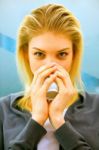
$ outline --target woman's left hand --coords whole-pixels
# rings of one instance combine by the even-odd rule
[[[52,102],[50,102],[49,107],[49,118],[53,126],[56,128],[60,127],[61,125],[65,123],[64,117],[63,115],[64,109],[69,107],[70,105],[74,103],[75,99],[74,98],[75,95],[77,95],[77,92],[73,85],[68,72],[61,66],[59,65],[57,65],[57,76],[55,82],[57,83],[59,90],[59,92]]]

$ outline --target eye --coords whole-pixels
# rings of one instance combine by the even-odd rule
[[[33,54],[35,55],[33,56],[42,57],[45,55],[41,52],[34,52]]]
[[[60,59],[61,58],[65,58],[68,54],[67,52],[62,52],[60,53],[59,54]]]

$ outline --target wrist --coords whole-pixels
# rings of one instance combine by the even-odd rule
[[[43,125],[45,122],[47,120],[39,116],[35,115],[32,114],[32,119],[34,120],[42,126],[43,126]]]
[[[50,118],[51,123],[55,129],[57,129],[62,126],[65,122],[64,117],[62,116],[56,116],[52,118]]]

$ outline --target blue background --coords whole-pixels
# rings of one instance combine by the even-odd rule
[[[84,37],[84,51],[82,67],[82,78],[85,84],[86,90],[90,92],[92,92],[99,93],[99,0],[47,0],[0,0],[0,96],[2,96],[15,92],[22,90],[23,90],[23,88],[18,76],[15,59],[16,41],[17,30],[20,23],[24,16],[31,11],[31,10],[44,4],[52,3],[56,3],[63,4],[75,14],[80,21]]]

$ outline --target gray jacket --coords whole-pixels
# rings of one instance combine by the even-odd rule
[[[85,96],[80,95],[80,97],[67,111],[64,118],[65,118],[65,122],[61,127],[54,131],[55,136],[58,141],[60,145],[60,150],[99,150],[99,95],[95,94],[90,94],[86,92],[85,91]],[[47,131],[44,128],[44,127],[39,124],[34,120],[31,118],[31,114],[27,111],[23,111],[17,107],[15,107],[15,104],[18,99],[23,96],[23,92],[21,92],[17,93],[11,94],[0,99],[0,150],[36,150],[37,145],[40,139],[45,135]]]

